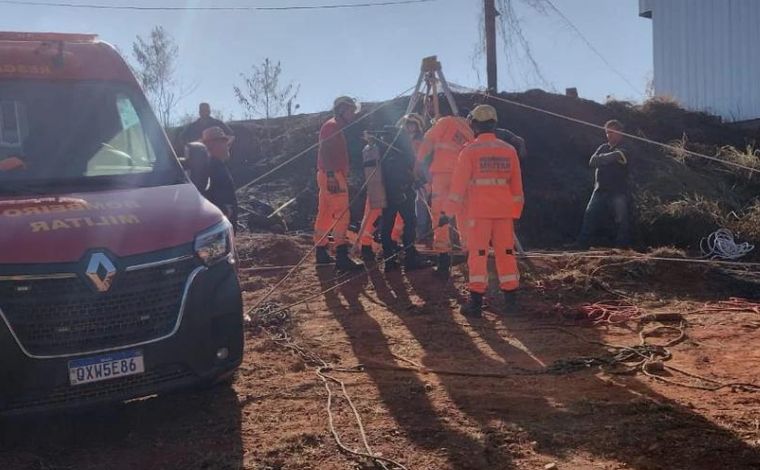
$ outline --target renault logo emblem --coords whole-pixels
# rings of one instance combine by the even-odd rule
[[[85,274],[96,289],[100,292],[106,292],[110,289],[116,273],[116,268],[110,259],[103,253],[94,253],[90,259]]]

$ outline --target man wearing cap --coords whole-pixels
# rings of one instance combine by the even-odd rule
[[[236,230],[237,225],[238,211],[238,203],[236,195],[234,182],[226,163],[230,158],[230,146],[234,140],[233,136],[227,135],[221,127],[210,127],[202,132],[202,142],[207,149],[210,157],[208,171],[208,185],[203,194],[207,199],[219,208],[230,221]]]
[[[320,130],[317,169],[317,182],[319,191],[318,210],[314,232],[314,240],[316,247],[316,260],[319,265],[335,262],[337,271],[347,271],[361,269],[363,265],[352,260],[348,254],[348,243],[346,237],[350,219],[348,187],[349,157],[347,142],[342,130],[355,119],[358,107],[354,99],[346,96],[336,98],[333,107],[334,117],[325,122]],[[328,235],[331,230],[333,234],[336,256],[334,261],[327,252]]]
[[[209,128],[214,127],[218,127],[222,129],[226,135],[230,136],[234,135],[232,131],[225,123],[218,119],[211,117],[211,109],[209,104],[204,102],[199,104],[199,118],[187,126],[183,131],[181,135],[181,139],[183,143],[195,142],[201,139],[204,131]]]
[[[520,218],[524,203],[522,181],[518,156],[515,148],[496,137],[497,113],[491,105],[480,105],[471,112],[471,126],[476,139],[464,148],[460,154],[454,173],[448,198],[444,212],[448,214],[457,214],[466,199],[467,207],[466,211],[470,221],[468,248],[468,261],[470,301],[462,310],[465,315],[481,316],[483,298],[488,286],[487,264],[489,247],[494,249],[499,283],[506,305],[506,312],[512,312],[516,306],[516,293],[519,283],[518,267],[514,252],[514,220]],[[445,226],[449,221],[449,217],[443,214],[438,226]]]

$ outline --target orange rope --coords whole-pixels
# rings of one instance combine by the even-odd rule
[[[575,320],[586,321],[594,325],[618,325],[626,323],[633,320],[638,320],[644,315],[644,311],[639,307],[628,302],[620,300],[610,300],[606,301],[583,304],[574,309],[570,309],[559,304],[555,308],[562,318]]]

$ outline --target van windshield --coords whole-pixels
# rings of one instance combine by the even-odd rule
[[[0,81],[0,193],[40,194],[61,191],[84,191],[114,188],[155,186],[185,182],[181,169],[170,151],[162,130],[142,96],[127,85],[99,82]]]

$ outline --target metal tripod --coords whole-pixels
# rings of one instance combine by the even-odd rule
[[[437,60],[437,56],[423,58],[420,72],[417,83],[406,110],[406,114],[413,113],[421,99],[423,106],[422,115],[429,122],[436,118],[440,117],[440,106],[438,92],[439,85],[445,95],[454,115],[459,115],[458,109],[449,85],[444,76],[441,63]],[[431,99],[433,107],[432,114],[429,105]]]

